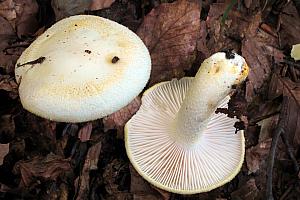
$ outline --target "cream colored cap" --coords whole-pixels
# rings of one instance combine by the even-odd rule
[[[95,16],[85,15],[79,15],[64,19],[56,23],[35,40],[23,53],[17,62],[15,69],[15,73],[16,79],[19,84],[19,93],[22,105],[27,110],[37,115],[51,120],[65,122],[82,122],[101,118],[114,112],[126,105],[141,92],[149,79],[151,67],[151,59],[148,51],[146,47],[138,36],[127,28],[117,23],[110,20]]]

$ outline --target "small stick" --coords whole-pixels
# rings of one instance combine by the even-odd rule
[[[278,144],[279,136],[284,132],[283,128],[278,125],[273,136],[271,146],[269,158],[269,161],[267,169],[267,181],[266,194],[267,200],[274,200],[273,194],[272,192],[273,174],[274,161],[276,152],[277,144]]]
[[[299,170],[299,165],[295,156],[293,152],[293,148],[289,142],[288,139],[285,134],[281,134],[281,138],[285,145],[290,158],[291,158],[292,161],[294,165],[294,169],[297,174],[298,174]]]
[[[270,150],[269,161],[267,169],[267,179],[266,194],[267,200],[274,200],[272,189],[273,184],[273,172],[274,162],[276,151],[277,146],[280,135],[284,134],[285,130],[284,129],[284,119],[286,118],[288,111],[287,113],[288,105],[288,97],[283,97],[282,107],[280,113],[278,123],[273,136]]]

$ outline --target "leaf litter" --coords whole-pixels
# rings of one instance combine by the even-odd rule
[[[231,0],[213,2],[209,1],[180,0],[162,3],[158,1],[108,0],[53,1],[17,0],[2,0],[0,6],[0,45],[0,125],[0,197],[12,199],[22,197],[33,199],[188,199],[262,199],[270,198],[281,199],[295,199],[299,196],[300,124],[300,92],[299,88],[300,64],[290,59],[289,52],[292,44],[300,43],[299,39],[300,21],[295,1],[269,1],[262,6],[256,1],[237,1],[232,8],[228,9]],[[133,169],[126,155],[123,138],[123,128],[126,123],[138,109],[141,103],[139,96],[125,107],[103,119],[81,124],[73,124],[57,123],[37,117],[23,110],[18,99],[18,86],[14,79],[14,65],[24,49],[40,34],[55,21],[76,14],[92,14],[107,17],[125,25],[138,34],[149,49],[152,61],[151,79],[145,89],[156,83],[185,76],[194,76],[203,59],[220,50],[233,49],[245,57],[251,69],[246,82],[242,87],[236,89],[236,94],[231,100],[227,114],[231,116],[237,116],[245,123],[246,151],[245,161],[241,171],[230,183],[207,193],[188,196],[173,194],[158,189],[148,183]]]

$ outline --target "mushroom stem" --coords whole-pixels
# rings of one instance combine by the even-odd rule
[[[176,116],[174,122],[174,137],[179,143],[190,144],[198,143],[203,132],[206,128],[211,116],[215,111],[220,102],[229,94],[232,89],[232,86],[241,82],[245,79],[248,73],[248,67],[244,59],[240,56],[236,54],[232,54],[229,56],[224,53],[216,53],[204,61],[192,82],[187,92],[181,107]]]

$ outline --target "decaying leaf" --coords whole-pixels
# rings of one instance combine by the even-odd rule
[[[124,127],[124,126],[129,119],[136,113],[139,108],[141,104],[141,99],[140,97],[136,97],[134,100],[129,103],[129,104],[118,111],[104,118],[103,121],[105,131],[108,131],[106,130],[117,128],[121,134]]]
[[[115,2],[115,0],[92,0],[92,1],[90,5],[90,10],[99,10],[105,8],[107,8],[111,6],[111,4]]]
[[[143,22],[137,31],[137,33],[144,42],[150,51],[152,63],[152,69],[150,81],[150,85],[176,77],[180,77],[184,75],[183,72],[191,67],[191,63],[194,61],[195,57],[196,42],[200,32],[200,7],[197,1],[178,0],[173,3],[167,4],[162,4],[155,8],[145,17]]]
[[[20,37],[24,35],[31,35],[37,30],[38,24],[36,16],[38,12],[38,5],[36,1],[34,0],[4,0],[4,1],[0,3],[0,16],[1,16],[8,20],[12,26],[15,30],[18,36]]]
[[[54,10],[56,18],[56,22],[57,21],[66,17],[78,14],[81,14],[90,7],[91,0],[52,0],[51,2],[53,10]]]
[[[259,169],[260,171],[260,166],[262,166],[263,162],[266,162],[269,152],[271,145],[271,139],[268,139],[264,141],[255,146],[250,148],[246,150],[246,159],[247,167],[249,171],[249,175],[251,173],[256,173]]]
[[[288,78],[284,78],[279,75],[275,73],[274,73],[271,80],[269,87],[269,91],[268,96],[271,100],[281,95],[285,96],[288,98],[287,105],[287,118],[283,119],[284,121],[283,123],[285,127],[282,127],[285,129],[285,133],[288,137],[290,141],[291,144],[294,144],[294,147],[299,148],[300,142],[300,85],[299,81],[298,83],[292,81]]]
[[[261,19],[260,13],[252,18],[252,23],[250,24],[248,29],[245,34],[245,38],[242,44],[242,54],[245,58],[247,62],[250,67],[250,71],[248,76],[248,80],[246,84],[246,100],[249,102],[255,97],[266,81],[270,77],[271,69],[272,64],[273,66],[272,60],[274,57],[278,60],[283,57],[283,53],[279,50],[278,39],[272,35],[266,32],[258,26],[260,25]]]
[[[18,86],[13,77],[12,77],[8,75],[0,75],[0,90],[3,90],[9,92],[9,96],[13,99],[17,98],[18,96]]]
[[[279,35],[280,33],[280,42],[282,47],[283,47],[291,48],[291,44],[292,45],[300,43],[300,39],[299,35],[300,31],[300,24],[299,15],[292,1],[284,9],[280,14],[281,21]]]
[[[133,193],[135,199],[151,199],[155,200],[164,199],[168,199],[169,196],[170,198],[170,193],[169,193],[165,191],[161,193],[159,190],[153,187],[140,176],[134,168],[130,165],[131,183],[130,188],[130,192]]]
[[[5,69],[3,70],[7,73],[13,73],[14,69],[14,65],[16,61],[18,56],[12,55],[7,53],[5,50],[10,47],[10,45],[17,37],[14,29],[10,23],[5,18],[1,16],[1,12],[0,14],[0,60],[0,69]],[[0,7],[1,9],[1,5],[0,3]]]
[[[4,164],[3,163],[3,160],[6,155],[8,154],[9,150],[9,144],[0,144],[0,165]]]
[[[101,142],[99,142],[91,147],[88,151],[83,168],[81,172],[81,174],[77,179],[76,183],[76,188],[78,188],[78,193],[77,198],[78,200],[82,199],[86,199],[88,198],[89,190],[90,189],[89,185],[90,175],[89,177],[90,170],[95,170],[98,168],[97,165],[101,149]]]
[[[9,22],[5,18],[0,15],[0,27],[1,25],[0,34],[0,51],[2,51],[9,46],[9,43],[16,38],[16,35],[13,28]]]
[[[8,114],[6,115],[4,115],[0,116],[0,142],[4,143],[9,142],[13,137],[14,139],[15,133],[15,123],[12,115]]]
[[[243,31],[248,25],[246,17],[242,16],[240,12],[235,9],[230,10],[224,24],[222,24],[221,20],[222,16],[226,9],[230,1],[219,3],[215,3],[211,5],[209,11],[208,16],[205,22],[208,30],[208,34],[207,45],[209,50],[213,53],[223,50],[231,49],[238,50],[241,45],[237,41],[242,39],[244,35],[243,36]]]
[[[38,27],[37,15],[38,11],[38,5],[36,1],[37,0],[14,0],[15,4],[15,8],[17,16],[15,23],[17,35],[18,35],[20,39],[23,35],[32,35],[37,31]]]
[[[8,20],[12,20],[16,18],[16,12],[14,8],[15,6],[15,4],[14,0],[5,0],[0,2],[0,16],[1,16]]]
[[[37,179],[48,180],[56,180],[59,176],[63,175],[66,171],[71,170],[71,167],[69,159],[64,159],[63,157],[52,154],[48,154],[46,157],[38,156],[26,161],[18,161],[14,167],[13,172],[16,174],[21,174],[21,182],[19,186],[20,187],[26,187],[28,186]]]
[[[109,199],[116,199],[116,197],[121,196],[126,196],[127,192],[126,190],[122,189],[121,185],[127,184],[123,182],[127,179],[124,178],[129,174],[123,172],[129,171],[128,170],[128,163],[125,163],[124,161],[117,159],[113,159],[105,168],[103,174],[104,181],[106,185],[105,187],[106,191],[109,195],[111,197],[113,197]]]
[[[79,138],[81,142],[85,142],[89,140],[91,135],[92,130],[93,126],[92,128],[92,123],[90,122],[89,121],[86,125],[79,130],[78,137]]]
[[[251,179],[247,181],[247,183],[237,190],[235,191],[231,194],[232,198],[232,199],[236,200],[240,199],[247,200],[253,200],[257,199],[257,198],[259,191],[256,185],[255,180],[256,179],[252,178]]]
[[[55,13],[56,19],[57,21],[66,17],[79,14],[83,14],[85,11],[90,10],[99,10],[101,9],[110,7],[111,5],[115,0],[53,0],[51,1],[53,9]]]

